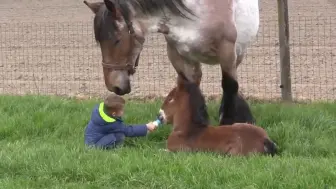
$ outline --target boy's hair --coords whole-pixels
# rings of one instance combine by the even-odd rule
[[[104,103],[105,108],[110,111],[119,111],[124,108],[125,102],[124,98],[115,94],[111,93],[113,94],[111,94],[105,98]]]

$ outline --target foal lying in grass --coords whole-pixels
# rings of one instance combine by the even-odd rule
[[[206,108],[205,99],[198,85],[188,81],[184,75],[178,74],[177,87],[175,88],[169,93],[161,107],[160,113],[165,123],[173,125],[173,130],[168,138],[167,147],[169,151],[210,151],[233,155],[247,155],[254,153],[269,154],[273,156],[277,152],[277,148],[274,142],[272,142],[263,128],[249,124],[243,123],[237,123],[233,125],[211,126],[209,124],[209,117]]]

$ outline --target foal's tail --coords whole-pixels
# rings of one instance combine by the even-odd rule
[[[264,149],[266,154],[271,154],[269,155],[273,156],[278,153],[278,148],[276,144],[277,143],[275,143],[268,138],[267,138],[265,139],[264,140]]]

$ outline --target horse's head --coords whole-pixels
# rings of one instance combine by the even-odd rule
[[[85,0],[84,2],[91,10],[95,14],[94,21],[94,33],[96,41],[99,42],[102,54],[102,63],[105,83],[106,87],[109,91],[114,92],[119,95],[123,95],[131,93],[130,76],[134,74],[138,65],[139,58],[144,42],[144,36],[141,29],[135,30],[132,26],[138,26],[135,28],[140,28],[140,23],[132,23],[130,19],[131,15],[131,11],[121,11],[123,6],[114,2],[114,0],[104,0],[104,2],[89,3]]]

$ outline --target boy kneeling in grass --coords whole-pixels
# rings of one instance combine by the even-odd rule
[[[147,124],[128,126],[124,124],[122,118],[124,111],[125,100],[120,96],[113,94],[111,94],[101,103],[95,106],[92,112],[91,119],[88,124],[85,130],[85,145],[92,146],[105,149],[109,149],[114,148],[123,143],[125,137],[135,137],[146,136],[149,131],[155,131],[156,125],[152,122]]]

